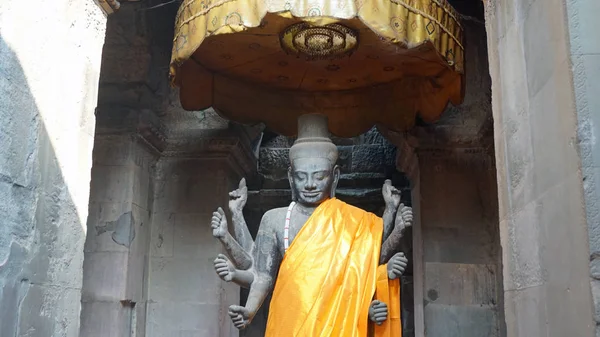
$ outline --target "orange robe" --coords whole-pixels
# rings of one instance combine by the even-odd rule
[[[319,206],[314,212],[292,242],[281,264],[270,306],[265,337],[368,337],[368,310],[377,288],[377,298],[388,305],[388,320],[380,326],[375,327],[375,337],[401,337],[400,317],[399,280],[388,280],[385,266],[378,266],[383,226],[382,219],[372,214],[335,199],[330,199]]]

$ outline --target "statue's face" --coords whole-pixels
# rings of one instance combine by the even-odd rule
[[[332,166],[330,162],[325,158],[300,158],[295,160],[289,172],[290,178],[290,183],[298,202],[303,204],[312,205],[317,205],[331,197],[336,187],[339,176],[339,168]]]

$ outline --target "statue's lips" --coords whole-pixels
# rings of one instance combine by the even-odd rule
[[[302,194],[306,197],[316,197],[321,193],[319,192],[302,192]]]

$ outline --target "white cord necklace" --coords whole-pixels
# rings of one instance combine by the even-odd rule
[[[293,209],[296,204],[295,202],[291,202],[288,208],[285,221],[284,232],[284,253],[287,252],[289,245],[289,230],[291,215],[291,213]]]

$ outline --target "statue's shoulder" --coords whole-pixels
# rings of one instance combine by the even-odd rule
[[[275,208],[268,211],[263,215],[261,222],[261,227],[268,227],[275,228],[280,224],[283,226],[287,212],[287,207],[282,207],[278,208]]]
[[[355,214],[360,214],[363,216],[369,216],[377,218],[379,217],[370,212],[356,206],[349,204],[338,199],[337,201],[338,203],[338,207],[343,207],[343,211],[347,212],[351,212]]]

